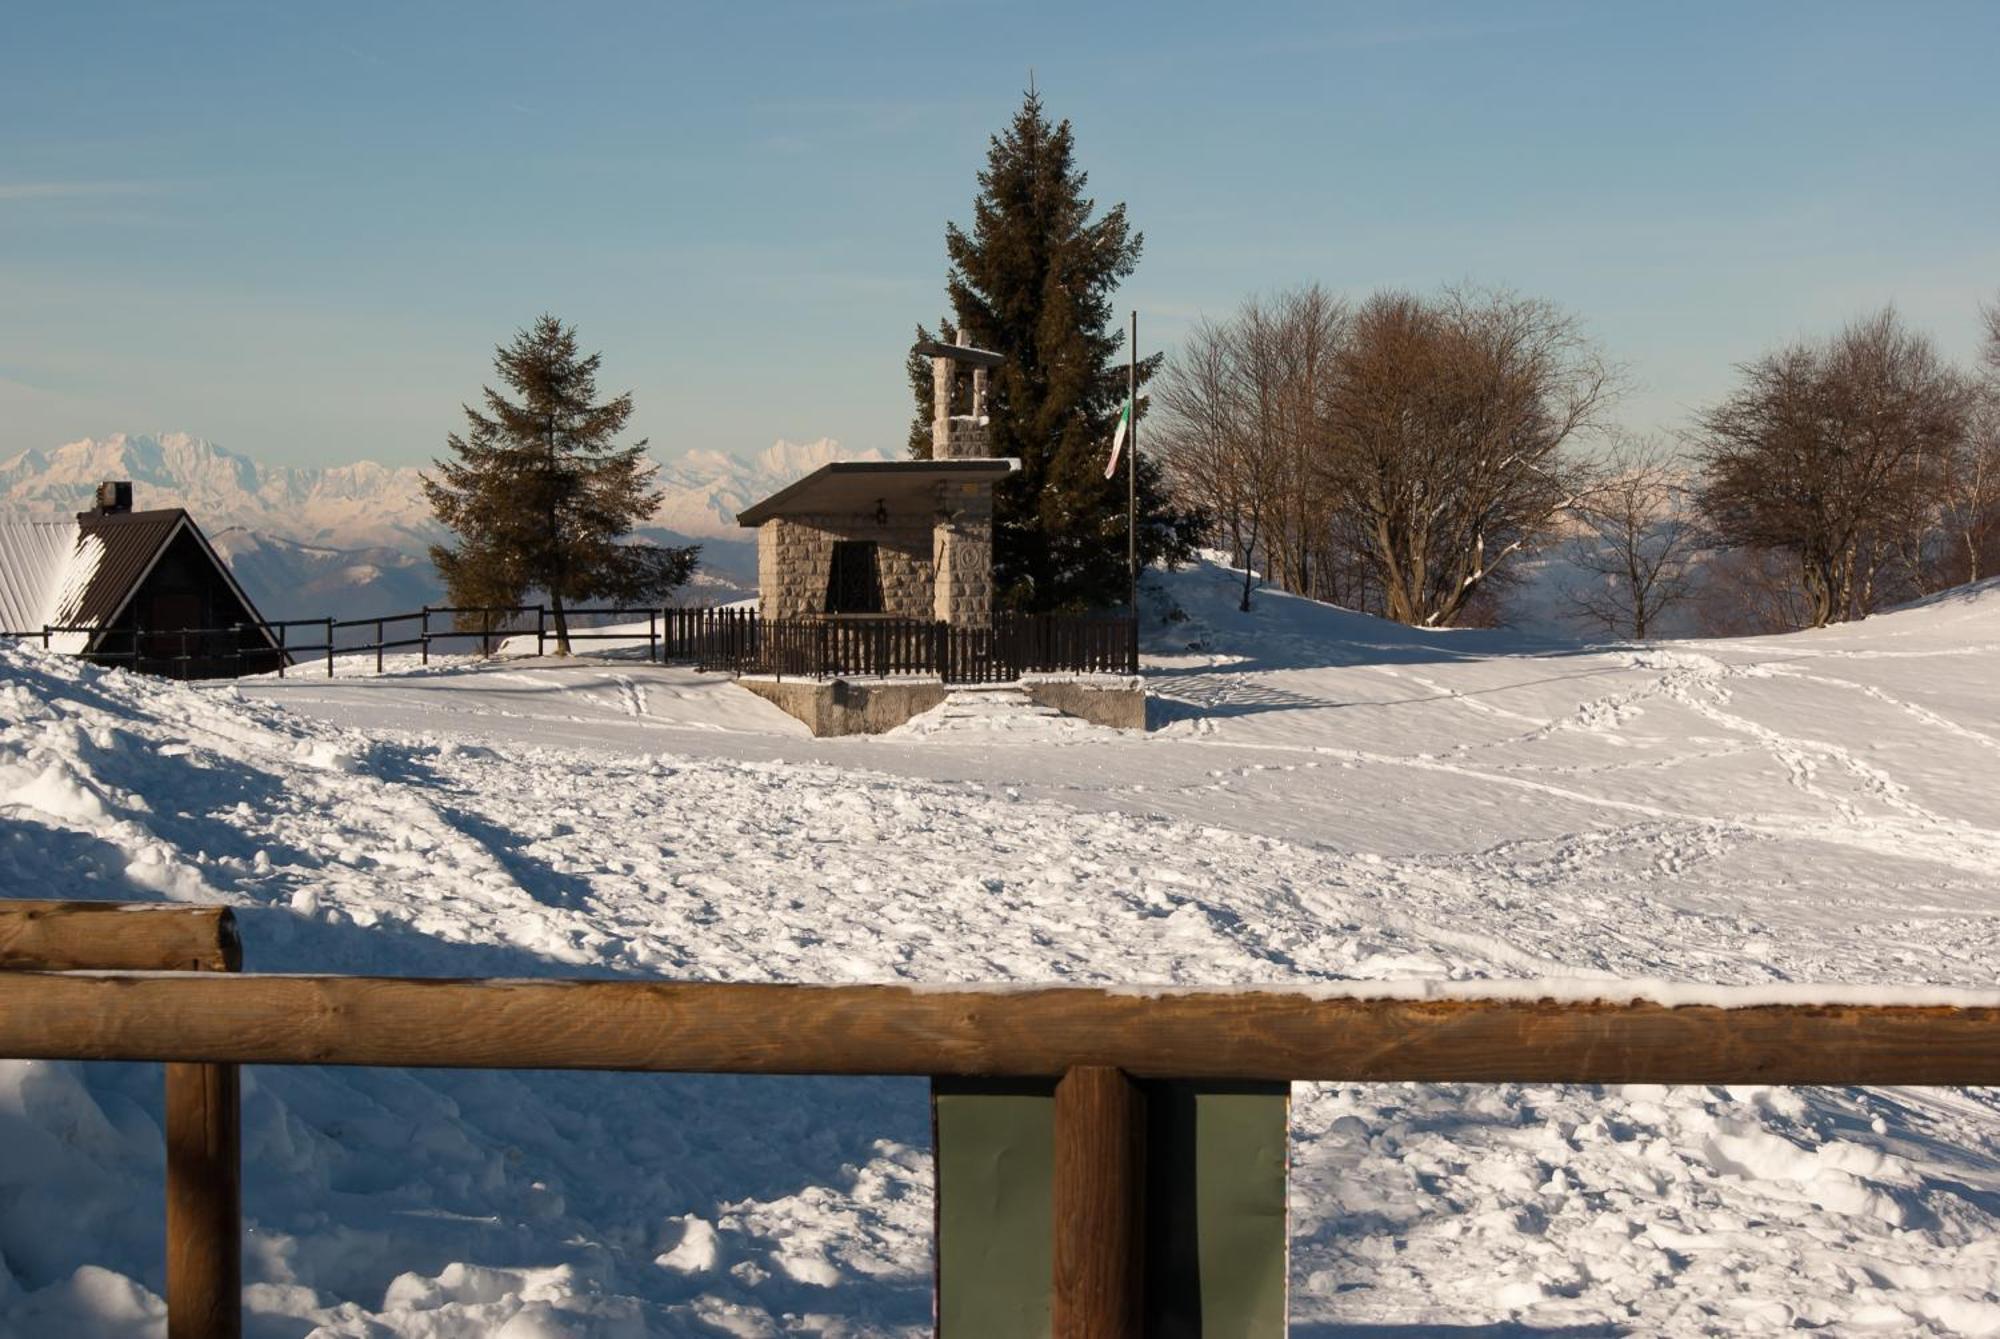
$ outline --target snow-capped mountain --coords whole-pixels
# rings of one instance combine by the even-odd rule
[[[433,565],[424,551],[386,546],[343,548],[307,544],[271,534],[234,526],[209,532],[209,538],[261,613],[268,618],[326,617],[348,619],[416,609],[423,604],[443,604],[443,589]]]
[[[713,450],[695,449],[663,462],[659,482],[665,496],[653,524],[695,539],[745,539],[746,533],[736,525],[735,514],[759,499],[819,467],[835,461],[890,459],[882,451],[846,452],[835,439],[823,438],[803,444],[780,440],[762,451],[746,457]]]
[[[123,434],[76,440],[46,451],[28,450],[0,463],[0,502],[12,509],[47,513],[78,510],[88,505],[96,484],[106,479],[131,479],[138,507],[179,506],[187,508],[211,532],[235,526],[304,543],[335,547],[393,546],[419,552],[440,534],[422,497],[416,469],[389,467],[367,461],[325,468],[272,467],[182,432],[153,435]]]
[[[421,492],[418,469],[365,461],[330,467],[274,467],[182,432],[85,438],[45,450],[26,450],[0,463],[0,510],[46,514],[85,509],[99,481],[130,479],[139,508],[179,506],[190,510],[231,564],[266,617],[356,617],[441,602],[442,592],[426,549],[443,536]],[[736,599],[755,590],[755,542],[734,523],[737,511],[823,464],[844,459],[887,459],[881,452],[846,452],[826,438],[806,443],[779,442],[748,457],[699,448],[661,461],[662,506],[638,536],[663,544],[701,543],[703,563],[687,595],[705,602]]]

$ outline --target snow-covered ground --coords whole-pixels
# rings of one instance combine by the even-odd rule
[[[250,970],[820,980],[1232,982],[1647,975],[1710,983],[1999,984],[2000,586],[1960,593],[1845,629],[1749,641],[1587,649],[1495,633],[1420,633],[1275,594],[1237,615],[1233,574],[1203,566],[1161,581],[1187,618],[1161,626],[1147,668],[1166,723],[1147,736],[961,710],[885,738],[813,740],[793,720],[722,680],[627,660],[531,661],[186,689],[0,648],[0,888],[11,894],[224,901],[240,909]],[[930,1201],[924,1085],[913,1082],[255,1069],[246,1077],[246,1190],[253,1335],[326,1336],[905,1334],[928,1330]],[[2000,1333],[2000,1104],[1984,1091],[1299,1085],[1294,1094],[1294,1333],[1723,1333],[1824,1326],[1843,1333]],[[161,1334],[157,1069],[0,1063],[0,1334]]]

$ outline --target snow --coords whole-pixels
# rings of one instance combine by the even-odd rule
[[[75,554],[79,527],[74,516],[25,518],[0,521],[0,629],[12,631],[37,630],[53,620],[52,598]]]
[[[941,704],[884,733],[884,739],[899,740],[959,735],[1022,743],[1048,744],[1117,737],[1119,732],[1092,724],[1033,702],[1022,689],[1010,687],[997,689],[967,689],[951,691]]]
[[[727,681],[624,656],[450,663],[187,688],[0,645],[0,889],[235,905],[251,970],[502,976],[621,975],[731,980],[1099,983],[1130,989],[1272,986],[1329,994],[1608,997],[1737,1005],[1805,999],[1993,1002],[2000,987],[1992,892],[2000,839],[2000,586],[1977,589],[1842,629],[1746,641],[1586,647],[1498,632],[1418,632],[1269,592],[1237,614],[1240,575],[1207,565],[1160,580],[1145,677],[1168,723],[1142,736],[965,703],[895,737],[824,739]],[[293,1336],[916,1334],[929,1332],[929,1128],[921,1082],[255,1068],[244,1082],[250,1333]],[[1452,1326],[1586,1333],[1738,1334],[1817,1326],[1845,1333],[2000,1333],[2000,1111],[1985,1090],[1313,1085],[1294,1089],[1292,1312],[1299,1332]],[[0,1063],[0,1334],[162,1334],[158,1069]]]

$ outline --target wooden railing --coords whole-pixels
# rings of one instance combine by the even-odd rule
[[[236,1339],[241,1326],[240,1077],[235,1063],[176,1062],[165,1065],[166,1228],[170,1339]],[[232,912],[228,908],[0,900],[0,981],[12,972],[86,970],[238,972],[242,950]],[[13,1020],[0,1012],[0,1027]]]
[[[165,1060],[176,1066],[291,1064],[820,1075],[1056,1077],[1054,1316],[1057,1335],[1135,1335],[1144,1128],[1133,1079],[1217,1079],[1273,1081],[2000,1085],[2000,1008],[1839,1004],[1671,1007],[1638,1001],[1353,998],[1302,990],[1229,990],[778,985],[582,980],[503,981],[21,970],[30,967],[142,967],[188,951],[180,910],[112,913],[16,903],[1,907],[0,974],[0,1057],[81,1060]],[[234,1204],[235,1169],[189,1151],[175,1134],[197,1128],[193,1104],[178,1107],[169,1070],[170,1335],[234,1335],[197,1309],[233,1292],[237,1242],[215,1239],[222,1199]],[[201,1229],[173,1216],[184,1197],[211,1210]],[[212,1175],[212,1195],[188,1195],[186,1180]]]

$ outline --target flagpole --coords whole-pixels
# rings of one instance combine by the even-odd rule
[[[1128,409],[1130,420],[1127,434],[1128,534],[1128,604],[1135,628],[1138,615],[1137,593],[1138,581],[1138,559],[1136,541],[1136,465],[1138,456],[1137,397],[1138,372],[1137,339],[1137,311],[1133,310],[1130,317],[1130,336],[1128,382]]]

